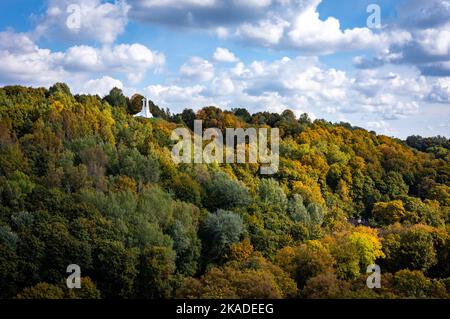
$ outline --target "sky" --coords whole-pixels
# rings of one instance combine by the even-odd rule
[[[213,105],[226,109],[245,107],[252,113],[262,111],[280,112],[289,108],[299,115],[306,112],[314,119],[322,118],[332,122],[347,122],[382,134],[403,138],[412,135],[432,136],[441,135],[450,137],[450,0],[243,0],[134,0],[112,1],[92,0],[0,1],[0,86],[17,84],[36,87],[48,87],[57,82],[68,83],[73,92],[104,95],[113,87],[120,87],[127,96],[139,92],[160,106],[177,113],[186,108],[198,109],[205,106]]]

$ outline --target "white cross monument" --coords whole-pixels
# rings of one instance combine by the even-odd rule
[[[145,98],[143,98],[142,101],[142,108],[141,112],[140,112],[134,116],[136,117],[140,117],[149,119],[154,117],[150,111],[149,106],[149,100],[148,100]]]

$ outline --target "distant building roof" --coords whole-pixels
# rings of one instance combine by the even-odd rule
[[[347,218],[347,221],[354,226],[368,226],[370,225],[369,222],[361,218],[356,218],[358,219],[352,218]]]

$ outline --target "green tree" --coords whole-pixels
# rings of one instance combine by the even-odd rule
[[[59,286],[47,283],[39,283],[32,287],[26,288],[17,295],[17,299],[64,299],[65,295],[63,290]]]
[[[239,117],[244,121],[248,123],[251,121],[251,116],[249,112],[244,108],[233,108],[232,110],[234,114],[238,117]]]
[[[191,109],[184,109],[181,115],[183,121],[186,125],[186,126],[192,130],[194,130],[194,122],[196,118],[196,116],[195,112]]]
[[[259,184],[258,192],[260,199],[260,203],[264,206],[277,212],[285,213],[287,206],[287,198],[282,188],[280,187],[278,182],[273,179],[262,179]]]
[[[58,92],[64,94],[68,96],[72,96],[70,89],[67,84],[63,83],[55,83],[54,85],[49,88],[49,94],[52,95],[53,95]]]
[[[178,198],[181,200],[192,203],[198,206],[202,205],[201,204],[201,189],[199,184],[191,177],[185,173],[181,173],[173,178],[173,181],[171,187],[173,189],[176,196]]]
[[[137,277],[136,284],[137,295],[141,298],[155,299],[156,298],[170,298],[172,295],[173,275],[175,271],[175,253],[173,250],[166,247],[160,247],[154,246],[145,248],[141,253],[140,258],[139,273]]]
[[[394,276],[394,288],[397,292],[399,294],[404,297],[415,298],[426,298],[431,285],[431,281],[427,278],[424,275],[421,271],[415,270],[413,271],[405,269],[397,272]]]
[[[104,100],[109,103],[112,107],[119,107],[125,109],[127,109],[127,99],[124,95],[121,89],[114,87],[109,93],[109,94],[104,97]]]
[[[67,298],[72,299],[101,299],[101,293],[97,288],[95,284],[91,279],[90,277],[81,277],[81,288],[79,289],[70,289],[67,293]]]
[[[311,222],[311,218],[307,209],[304,204],[302,196],[298,194],[294,194],[292,198],[289,200],[288,205],[288,211],[291,218],[295,221],[301,222],[309,226]]]
[[[426,271],[437,263],[436,253],[433,242],[433,237],[427,232],[421,229],[410,228],[405,230],[401,230],[400,233],[392,233],[387,235],[383,240],[383,249],[388,267],[388,269],[393,270],[405,269]]]
[[[231,209],[248,205],[251,199],[247,189],[243,183],[233,180],[224,172],[217,171],[212,173],[210,179],[206,182],[205,187],[206,195],[204,199],[204,204],[209,210],[222,209]]]
[[[387,202],[388,203],[380,202],[375,204],[372,211],[372,215],[377,222],[382,225],[389,225],[398,222],[405,216],[406,212],[402,201],[398,200]]]
[[[8,298],[15,295],[17,287],[18,265],[18,257],[15,251],[10,247],[2,243],[2,239],[0,238],[0,298]],[[1,237],[1,227],[0,229],[0,235]]]
[[[335,299],[342,298],[344,294],[345,288],[345,282],[339,281],[334,273],[327,272],[325,273],[321,273],[309,279],[306,284],[302,293],[306,298],[313,299]]]
[[[145,97],[139,94],[134,94],[131,98],[128,103],[128,113],[132,114],[136,114],[140,112],[142,109],[143,102],[142,104],[142,102],[144,98]]]
[[[173,216],[174,220],[169,231],[170,235],[173,240],[173,247],[176,252],[176,266],[178,272],[187,275],[193,275],[197,272],[198,262],[201,251],[201,242],[197,234],[200,214],[200,210],[195,206],[181,202],[175,202],[173,209]]]
[[[119,157],[118,170],[121,175],[129,176],[139,182],[148,183],[157,182],[160,176],[160,166],[158,161],[153,155],[147,156],[142,155],[137,149],[123,148],[119,148]]]
[[[404,180],[401,174],[397,172],[389,171],[384,178],[383,182],[383,192],[389,196],[389,198],[394,199],[398,198],[400,196],[409,194],[408,193],[409,189]]]
[[[306,243],[294,248],[286,247],[280,250],[275,257],[277,264],[293,276],[296,280],[298,287],[303,288],[307,281],[311,278],[316,276],[321,273],[333,272],[333,266],[336,262],[329,250],[324,244],[317,240],[312,240],[306,242]]]
[[[97,280],[97,284],[103,295],[107,298],[115,297],[128,298],[134,296],[134,285],[138,272],[138,253],[136,249],[126,249],[121,242],[106,240],[97,241],[94,251],[94,275]]]
[[[245,230],[244,222],[238,214],[230,211],[219,210],[215,213],[209,214],[204,221],[201,229],[205,252],[211,259],[217,259],[224,255],[225,252],[228,247],[233,244],[239,242]]]

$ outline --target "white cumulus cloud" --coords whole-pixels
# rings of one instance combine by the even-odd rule
[[[103,2],[100,0],[50,0],[45,14],[40,17],[40,21],[35,30],[34,35],[38,37],[44,37],[66,41],[94,40],[104,44],[108,44],[112,43],[116,40],[117,36],[123,33],[128,22],[128,12],[131,8],[124,0],[116,1],[115,3]],[[75,20],[75,24],[70,22]]]
[[[201,81],[207,81],[211,80],[214,76],[214,66],[208,61],[199,57],[192,57],[189,61],[184,64],[180,67],[180,73],[185,76],[189,78],[194,79]]]
[[[213,59],[218,62],[228,62],[233,63],[231,62],[236,62],[239,60],[235,55],[235,54],[225,48],[219,48],[221,47],[217,48],[216,49],[213,55]]]
[[[2,61],[0,65],[0,84],[10,84],[43,85],[48,86],[58,81],[71,82],[81,81],[85,79],[117,73],[124,75],[130,80],[131,84],[137,83],[148,70],[162,68],[165,62],[165,56],[161,53],[152,50],[141,44],[121,44],[110,46],[105,46],[98,48],[85,45],[69,47],[66,51],[53,51],[41,48],[32,41],[28,35],[9,32],[0,32],[0,39],[8,39],[8,41],[0,41],[0,57]]]
[[[120,89],[123,89],[123,85],[121,81],[108,76],[104,76],[104,77],[97,79],[92,79],[86,82],[83,88],[83,92],[87,94],[97,94],[101,96],[103,96],[107,95],[112,88],[116,87]]]

